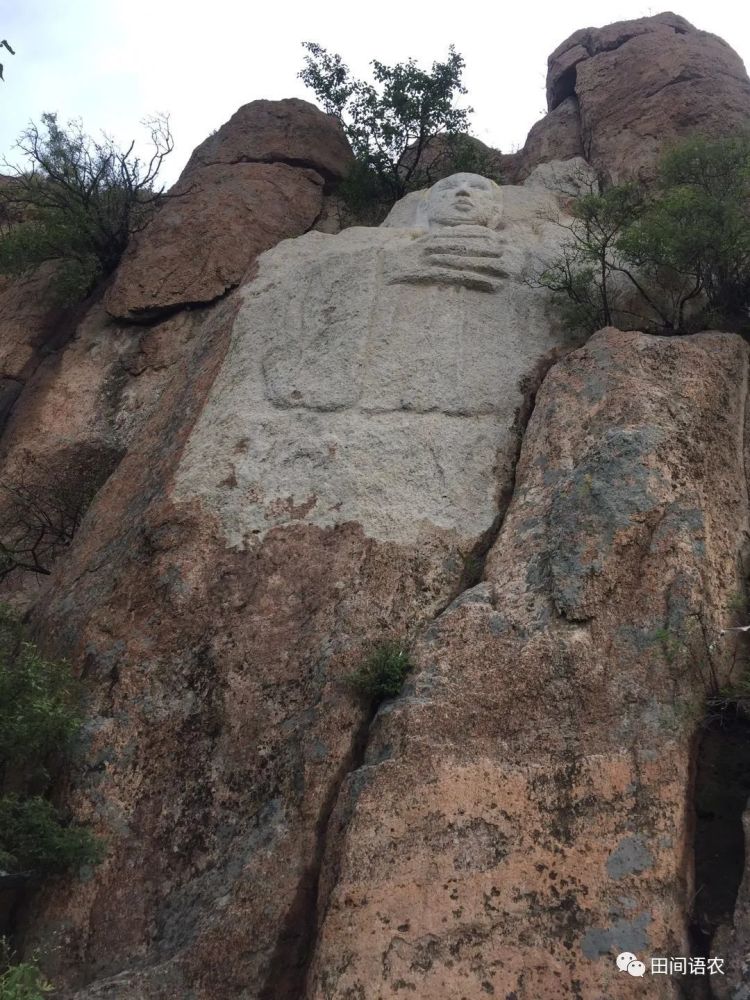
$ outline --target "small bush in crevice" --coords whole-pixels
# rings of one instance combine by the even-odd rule
[[[402,643],[394,640],[387,640],[377,645],[348,678],[349,685],[356,691],[373,707],[377,707],[383,701],[397,696],[402,689],[406,676],[413,667],[408,651]]]

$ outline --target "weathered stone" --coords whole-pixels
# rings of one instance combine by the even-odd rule
[[[552,161],[565,160],[583,156],[580,113],[578,100],[575,95],[571,95],[551,109],[549,113],[532,127],[522,150],[517,155],[519,165],[516,171],[516,176],[523,180],[537,165]]]
[[[32,908],[28,941],[61,945],[46,962],[55,980],[92,998],[116,989],[121,999],[237,996],[297,1000],[302,994],[314,929],[318,877],[327,820],[343,775],[360,760],[369,714],[343,682],[373,642],[427,625],[459,592],[509,491],[518,436],[541,355],[558,344],[543,314],[517,279],[525,254],[545,249],[544,232],[535,211],[555,201],[549,191],[500,191],[507,226],[499,232],[477,225],[425,232],[416,225],[421,200],[410,199],[411,227],[306,236],[263,255],[257,277],[216,307],[162,387],[160,405],[130,441],[129,453],[100,493],[64,566],[57,572],[37,623],[50,642],[86,664],[92,698],[85,756],[67,799],[80,819],[91,822],[108,840],[108,859],[89,879],[44,888]],[[307,505],[307,487],[288,502],[260,506],[252,495],[241,496],[260,460],[269,500],[287,463],[287,481],[296,483],[307,469],[323,497],[338,484],[339,512]],[[362,466],[364,488],[347,493],[347,448],[365,453],[359,429],[367,423],[403,423],[406,432],[371,433],[378,460]],[[412,448],[421,421],[436,428],[423,442],[444,463],[445,483],[434,500],[407,463],[414,456],[433,478],[433,467]],[[449,185],[434,206],[442,219],[468,200],[486,222],[497,214],[496,190],[483,184],[467,196]],[[274,431],[297,416],[308,444],[268,451]],[[470,438],[484,424],[481,442],[489,474],[460,447],[447,448],[443,435]],[[429,299],[466,303],[465,331],[446,325]],[[480,476],[480,513],[454,502],[478,490],[461,482],[461,469]],[[434,347],[407,338],[398,313],[412,301],[411,316]],[[369,364],[357,367],[361,319],[372,332]],[[291,291],[279,328],[273,274]],[[506,348],[504,365],[480,323],[485,316]],[[337,400],[353,391],[359,396],[344,428]],[[416,380],[402,408],[404,381],[387,346]],[[407,523],[407,495],[423,506],[416,531]],[[481,347],[498,381],[493,388],[475,354]],[[324,448],[311,435],[316,425],[325,429]],[[431,335],[419,310],[437,317]],[[384,510],[378,511],[367,490],[379,491]],[[371,269],[380,260],[395,284]],[[463,337],[461,354],[451,347],[450,337]],[[360,289],[374,310],[361,311]],[[209,446],[215,417],[220,435]],[[319,466],[329,463],[330,488]],[[327,445],[338,445],[338,467]]]
[[[564,101],[575,96],[579,102],[583,151],[590,163],[616,180],[634,176],[652,177],[661,152],[676,140],[698,133],[714,137],[731,134],[750,125],[750,83],[740,58],[722,39],[697,29],[682,18],[669,13],[576,32],[550,56],[547,83],[548,105],[552,113]]]
[[[323,185],[344,176],[354,160],[339,121],[304,101],[292,99],[281,101],[256,101],[242,107],[230,120],[196,149],[178,181],[150,226],[132,241],[105,299],[111,315],[128,319],[146,318],[184,306],[212,301],[239,283],[257,255],[284,239],[302,234],[314,226],[324,207]]]
[[[281,164],[241,163],[230,165],[221,164],[198,167],[177,183],[159,214],[128,250],[104,301],[112,316],[133,319],[153,316],[185,305],[210,302],[238,284],[258,254],[283,239],[303,233],[313,225],[322,207],[322,179],[314,171]]]
[[[0,301],[2,305],[0,312],[0,377],[24,381],[37,364],[41,349],[54,344],[62,311],[55,303],[51,285],[54,269],[48,264],[28,276],[19,278],[0,277]]]
[[[319,902],[320,928],[306,996],[312,1000],[420,995],[435,1000],[489,994],[523,1000],[642,996],[644,983],[619,971],[613,959],[622,950],[641,956],[689,954],[687,929],[691,900],[691,769],[709,656],[720,682],[731,667],[731,655],[707,652],[703,629],[716,636],[729,595],[736,590],[748,499],[740,441],[746,407],[747,347],[738,337],[712,333],[671,341],[609,329],[551,369],[538,395],[517,471],[515,494],[474,600],[456,602],[425,632],[416,647],[419,668],[402,697],[379,711],[363,765],[347,778],[329,827]],[[649,995],[667,998],[682,994],[667,976],[652,978]],[[666,655],[661,628],[680,652]]]
[[[327,180],[344,178],[353,163],[353,155],[340,123],[334,116],[326,114],[309,102],[298,99],[286,99],[278,101],[258,100],[242,106],[217,132],[210,136],[195,149],[183,172],[182,178],[193,173],[197,167],[216,164],[234,164],[246,162],[281,163],[312,168]]]
[[[367,537],[412,545],[436,532],[453,534],[460,548],[471,547],[496,519],[498,489],[503,489],[516,452],[516,417],[523,401],[523,382],[539,360],[562,343],[561,331],[550,317],[548,297],[521,280],[530,262],[555,252],[562,230],[539,219],[539,212],[558,205],[548,191],[502,188],[472,174],[457,174],[412,198],[379,229],[353,228],[333,237],[317,233],[283,243],[260,260],[258,278],[244,289],[245,304],[237,316],[231,348],[213,392],[187,447],[177,483],[179,497],[200,499],[216,514],[232,547],[254,546],[275,526],[299,522],[326,528],[349,522],[361,525]],[[507,216],[501,235],[494,231],[496,212]],[[408,210],[414,211],[413,228],[402,228]]]

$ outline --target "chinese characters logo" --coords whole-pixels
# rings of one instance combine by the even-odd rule
[[[719,957],[669,957],[655,956],[650,959],[650,974],[655,975],[705,975],[724,974],[724,959]],[[625,972],[634,977],[643,977],[646,972],[646,966],[635,954],[628,952],[621,952],[616,959],[616,963],[619,970]]]

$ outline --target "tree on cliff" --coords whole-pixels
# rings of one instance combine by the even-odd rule
[[[0,190],[0,214],[11,220],[0,234],[0,273],[16,275],[27,273],[46,261],[57,263],[56,285],[61,302],[70,303],[86,295],[100,279],[112,272],[119,262],[131,236],[145,227],[157,208],[162,192],[154,187],[165,157],[172,151],[173,141],[167,116],[158,116],[145,122],[150,134],[151,153],[145,160],[134,154],[134,141],[123,151],[110,136],[97,141],[84,133],[80,122],[71,122],[63,129],[54,113],[43,114],[41,126],[32,123],[19,137],[17,147],[26,159],[26,167],[11,167],[13,181]]]
[[[560,294],[564,317],[570,326],[592,331],[607,325],[638,326],[650,333],[679,334],[712,327],[750,334],[750,136],[743,135],[716,140],[695,137],[671,149],[661,161],[656,184],[651,189],[635,182],[589,191],[572,206],[574,221],[565,227],[570,235],[559,258],[531,277],[531,281]]]
[[[48,576],[55,559],[70,545],[93,498],[110,474],[120,456],[115,450],[79,447],[64,450],[54,456],[40,457],[22,451],[12,471],[0,478],[0,582],[13,573],[24,572]]]
[[[460,108],[455,105],[456,97],[468,93],[462,83],[464,58],[450,45],[448,58],[444,62],[434,61],[430,73],[420,69],[413,59],[391,66],[372,60],[374,83],[353,77],[340,55],[329,52],[318,44],[306,42],[305,68],[298,75],[315,93],[326,111],[340,120],[356,157],[356,164],[344,193],[356,200],[371,200],[392,204],[407,192],[424,183],[426,155],[431,143],[439,136],[445,137],[457,168],[470,168],[473,164],[464,161],[472,156],[474,147],[464,141],[472,108]]]

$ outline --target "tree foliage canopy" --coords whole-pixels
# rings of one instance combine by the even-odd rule
[[[634,182],[590,191],[575,202],[572,210],[575,221],[565,226],[569,234],[560,257],[534,277],[533,281],[565,296],[563,310],[570,326],[593,330],[609,324],[632,326],[634,322],[650,332],[669,334],[690,332],[710,325],[750,334],[750,135],[714,140],[696,137],[671,149],[662,159],[656,183],[650,188]]]
[[[305,68],[298,75],[315,93],[326,111],[339,119],[351,144],[357,163],[349,184],[365,197],[392,203],[424,181],[424,155],[431,141],[441,135],[455,139],[458,154],[466,154],[460,140],[467,129],[472,108],[457,108],[456,99],[467,92],[461,81],[465,59],[451,46],[445,62],[434,61],[429,72],[420,68],[413,59],[391,66],[372,60],[373,82],[354,77],[340,55],[329,52],[318,44],[306,42]]]
[[[41,125],[31,123],[16,143],[26,162],[21,168],[6,164],[12,179],[0,189],[0,206],[7,221],[0,235],[0,273],[23,275],[47,261],[58,262],[57,285],[61,301],[69,303],[86,295],[99,279],[114,271],[132,234],[141,230],[151,218],[163,193],[154,186],[165,157],[172,151],[173,142],[167,116],[158,116],[145,122],[150,134],[151,153],[145,160],[135,154],[133,142],[123,151],[109,135],[96,140],[86,134],[78,120],[62,127],[53,113],[42,114]]]

